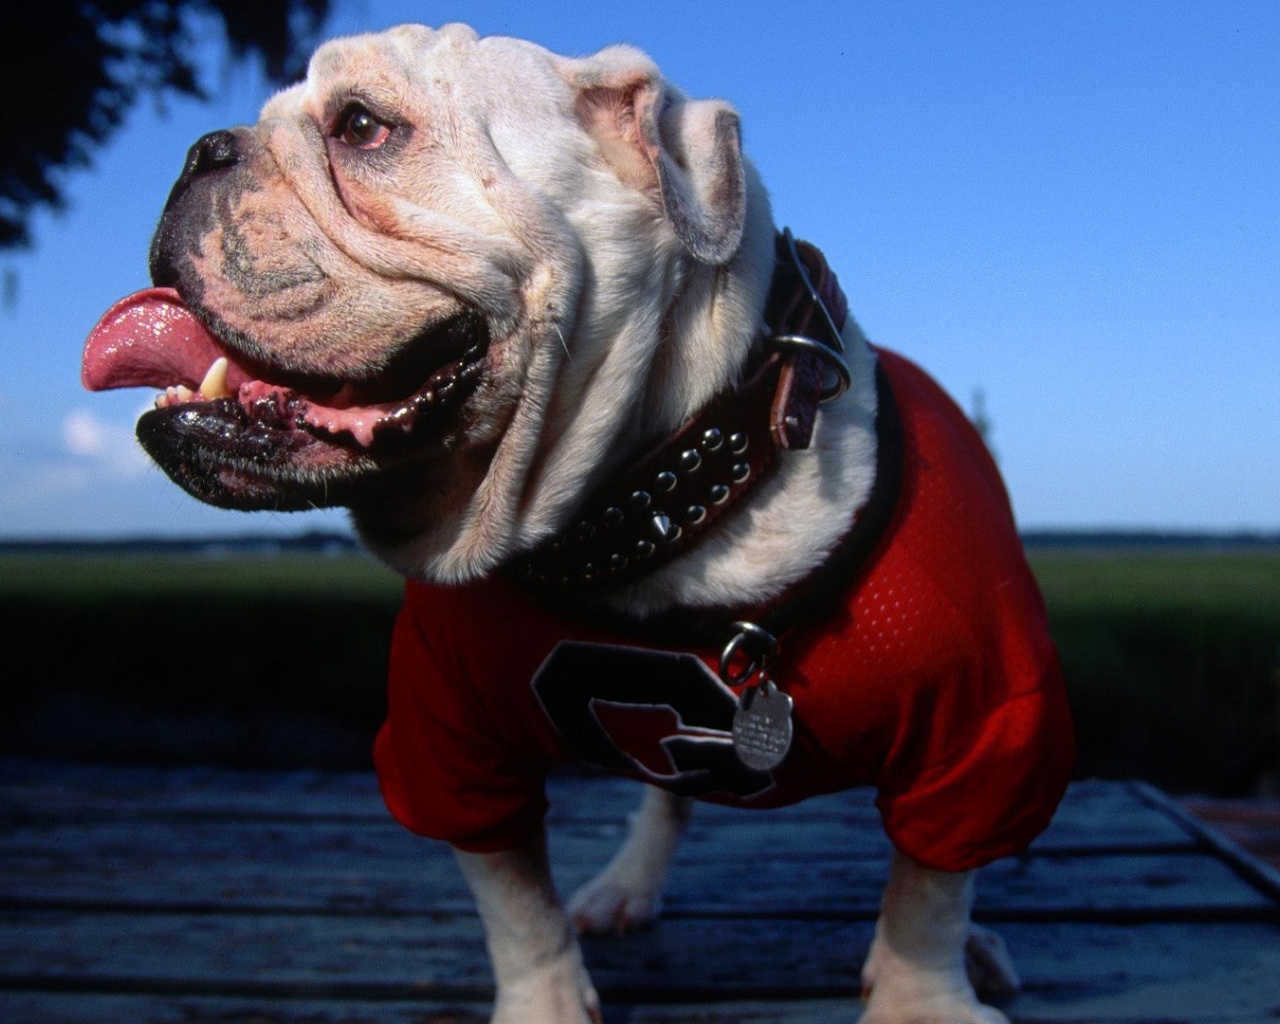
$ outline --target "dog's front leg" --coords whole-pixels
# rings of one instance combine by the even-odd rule
[[[691,815],[692,800],[649,786],[639,809],[630,816],[628,835],[609,864],[570,898],[569,907],[572,919],[580,931],[587,934],[624,934],[650,925],[660,913],[662,891],[671,859]]]
[[[947,873],[923,867],[896,852],[874,939],[862,974],[867,1008],[861,1024],[1008,1024],[1005,1015],[978,1002],[966,966],[966,958],[985,957],[971,937],[972,873]],[[1004,958],[1007,980],[1013,984],[1012,968]],[[996,960],[1003,956],[1002,947],[989,953]],[[982,932],[983,943],[995,938]]]
[[[541,830],[514,848],[494,853],[476,854],[457,851],[458,861],[475,897],[484,928],[497,990],[492,1024],[600,1024],[599,1000],[584,967],[574,927],[556,896],[548,865],[545,832]]]

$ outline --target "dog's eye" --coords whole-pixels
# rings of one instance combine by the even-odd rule
[[[334,138],[351,147],[368,150],[379,148],[391,134],[391,127],[381,122],[362,105],[354,103],[346,107],[339,116],[331,133]]]

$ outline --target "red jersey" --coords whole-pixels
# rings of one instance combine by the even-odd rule
[[[880,362],[901,422],[902,461],[896,502],[866,561],[852,574],[833,613],[785,634],[770,673],[794,701],[795,738],[783,763],[768,773],[745,768],[733,754],[730,730],[737,697],[717,676],[719,649],[668,651],[635,635],[560,615],[500,576],[457,588],[408,582],[391,652],[388,717],[375,743],[375,757],[384,796],[394,816],[409,829],[475,852],[504,849],[538,824],[545,811],[544,778],[554,762],[585,759],[687,795],[745,807],[773,807],[861,785],[875,785],[886,831],[897,848],[920,864],[943,870],[967,870],[1021,851],[1046,827],[1067,785],[1073,759],[1073,736],[1067,700],[1039,591],[1024,556],[1001,479],[984,445],[967,418],[927,375],[900,356],[880,351]]]

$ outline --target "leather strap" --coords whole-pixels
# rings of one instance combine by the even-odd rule
[[[803,241],[795,242],[796,255],[802,260],[821,305],[816,304],[787,251],[787,238],[778,239],[779,258],[765,319],[778,335],[796,335],[808,338],[818,338],[842,330],[847,317],[847,302],[834,274],[817,248]],[[780,449],[795,450],[809,447],[827,368],[823,359],[809,351],[786,361],[774,400],[772,429],[774,442]],[[842,346],[838,333],[825,342],[827,346],[840,353]]]
[[[809,339],[841,330],[848,313],[846,300],[819,250],[805,243],[795,243],[794,253],[804,264],[803,271],[795,266],[789,235],[778,237],[779,257],[764,318],[778,341],[796,340],[769,351],[743,385],[719,395],[675,432],[605,482],[588,497],[573,525],[509,564],[509,570],[521,585],[554,591],[591,590],[630,583],[686,551],[757,488],[775,466],[782,451],[806,448],[810,442],[831,355],[814,354],[840,345],[838,335],[820,343]]]

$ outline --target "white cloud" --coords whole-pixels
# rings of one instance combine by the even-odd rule
[[[58,413],[41,408],[29,409],[21,403],[6,403],[0,407],[0,534],[11,536],[32,532],[45,533],[72,510],[89,508],[107,490],[134,489],[146,483],[149,476],[159,476],[133,436],[134,415],[127,405],[111,419],[80,408]]]
[[[64,418],[61,428],[62,441],[64,450],[79,461],[90,463],[95,469],[113,478],[135,478],[145,473],[150,463],[135,440],[132,426],[109,422],[86,410],[74,410]]]
[[[64,445],[71,454],[88,457],[97,457],[108,449],[111,426],[105,423],[91,413],[78,409],[64,420],[62,430]]]

